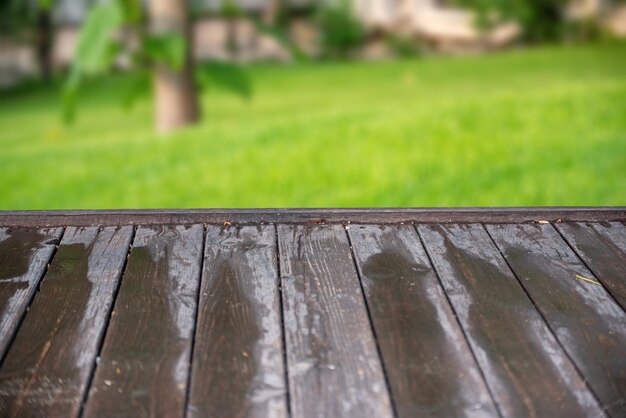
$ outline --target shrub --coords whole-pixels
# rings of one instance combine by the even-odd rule
[[[489,26],[504,20],[515,20],[523,27],[525,40],[532,42],[538,42],[559,39],[563,34],[563,10],[569,0],[453,0],[458,4],[476,10],[478,14],[478,25],[483,26]]]
[[[321,33],[321,47],[323,57],[340,58],[345,58],[357,47],[361,45],[364,40],[365,35],[364,30],[360,22],[352,12],[349,4],[346,0],[342,0],[330,5],[324,5],[319,8],[317,12],[317,23]]]

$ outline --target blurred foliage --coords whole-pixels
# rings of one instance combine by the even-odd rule
[[[565,13],[567,6],[571,4],[573,0],[453,0],[456,4],[467,7],[477,11],[477,24],[482,27],[488,27],[506,20],[514,20],[522,26],[525,40],[529,42],[535,42],[550,41],[562,39],[573,40],[588,40],[597,38],[602,34],[597,19],[593,18],[579,20],[567,19]],[[626,3],[626,0],[609,0],[603,4],[607,6]]]
[[[117,61],[122,54],[129,59],[130,68],[135,74],[130,77],[132,81],[121,90],[122,102],[126,107],[131,106],[139,95],[149,93],[149,71],[156,65],[164,65],[175,71],[182,70],[187,54],[188,42],[182,34],[174,32],[154,34],[149,31],[147,25],[148,20],[140,0],[105,0],[96,4],[91,8],[79,34],[78,45],[66,83],[63,95],[63,112],[65,121],[70,122],[74,119],[77,95],[85,78],[104,75],[114,69]],[[206,65],[198,65],[195,72],[199,86],[217,84],[245,98],[250,98],[252,89],[251,83],[246,73],[234,64],[214,62]],[[126,35],[138,36],[138,47],[129,49]]]
[[[124,21],[124,9],[119,6],[121,2],[111,1],[99,4],[93,7],[81,29],[76,49],[74,63],[72,67],[74,80],[82,74],[97,74],[106,70],[110,67],[120,51],[121,47],[118,42],[113,41],[113,35],[121,26]]]
[[[121,97],[122,99],[122,104],[125,110],[129,110],[139,101],[148,96],[151,90],[151,75],[147,68],[140,68],[127,74],[119,89],[122,93]]]
[[[238,5],[235,0],[224,0],[221,5],[220,12],[221,15],[226,18],[233,19],[240,17],[244,14]]]
[[[288,50],[292,58],[293,58],[297,61],[305,61],[309,58],[306,54],[293,40],[288,31],[287,23],[279,20],[274,24],[269,24],[256,17],[252,16],[250,19],[256,30],[263,34],[269,35],[280,43],[284,47]]]
[[[125,14],[129,9],[123,6],[123,0],[113,0],[107,2],[103,2],[92,7],[80,31],[76,49],[69,75],[67,79],[63,94],[63,115],[66,122],[73,121],[75,113],[76,96],[85,77],[98,76],[110,70],[115,60],[123,48],[118,41],[114,40],[113,36],[121,27],[125,19]]]
[[[39,72],[39,80],[48,83],[52,81],[52,52],[54,32],[52,18],[52,8],[55,0],[0,0],[0,33],[21,41],[26,41],[34,45]]]
[[[410,37],[392,34],[386,36],[385,40],[388,46],[395,56],[404,58],[415,57],[421,56],[423,52],[421,47],[415,40]]]
[[[332,58],[344,58],[361,45],[365,39],[365,31],[361,23],[355,16],[348,0],[337,0],[337,1],[319,6],[316,15],[316,21],[321,33],[321,40],[322,56]]]
[[[608,34],[606,30],[602,28],[597,19],[583,19],[581,20],[570,20],[563,23],[561,29],[561,37],[566,40],[571,41],[588,41],[600,39],[604,37],[608,38],[612,38],[612,35]]]
[[[558,39],[562,33],[563,9],[569,0],[453,0],[459,5],[471,8],[477,11],[479,26],[490,26],[506,20],[515,20],[522,26],[526,40],[533,42]]]
[[[208,61],[197,66],[196,75],[198,81],[201,88],[209,89],[213,87],[221,88],[236,94],[243,98],[248,99],[252,97],[253,90],[251,81],[247,73],[238,67],[228,63],[213,61]]]
[[[43,11],[50,12],[54,0],[0,0],[0,33],[15,35],[23,35],[24,30],[32,27],[37,24],[39,12]]]
[[[144,38],[142,48],[143,54],[152,61],[156,63],[161,63],[166,65],[172,69],[178,71],[183,68],[185,59],[187,45],[184,37],[177,33],[170,33],[161,35],[154,35]]]

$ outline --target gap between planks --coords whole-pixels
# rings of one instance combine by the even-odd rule
[[[288,356],[286,345],[286,334],[285,329],[283,291],[281,265],[280,267],[281,259],[279,244],[278,232],[276,224],[273,224],[276,259],[276,265],[278,277],[279,309],[280,317],[281,339],[281,343],[284,373],[285,397],[287,417],[292,418],[290,389],[289,382],[289,376],[288,372],[289,368],[288,361],[287,362]]]
[[[486,228],[484,224],[480,224],[486,233],[494,247],[496,248],[501,257],[505,262],[508,268],[522,289],[525,295],[530,301],[535,310],[539,315],[544,324],[552,335],[554,339],[580,378],[584,383],[587,389],[594,398],[597,403],[604,411],[603,404],[589,383],[587,379],[578,366],[555,332],[547,319],[537,305],[535,301],[531,296],[526,288],[522,283],[519,276],[512,266],[500,247],[496,242],[488,228]],[[551,222],[550,225],[554,228]]]
[[[207,225],[205,222],[202,226],[203,226],[201,250],[201,259],[200,264],[197,290],[196,295],[193,328],[192,326],[189,360],[187,374],[187,384],[185,393],[183,417],[186,417],[191,393],[191,381],[192,367],[194,356],[194,351],[196,340],[196,332],[198,320],[200,299],[202,288],[202,280],[206,257],[205,256],[207,231]]]
[[[597,272],[593,269],[591,265],[587,263],[581,253],[577,249],[567,238],[563,233],[561,229],[552,224],[552,226],[560,236],[566,244],[576,256],[581,263],[598,279],[597,282],[606,292],[619,307],[626,313],[626,307],[622,305],[616,296],[612,292],[610,288],[606,285],[602,279],[602,275],[597,274]],[[626,226],[626,222],[622,223]]]
[[[80,404],[80,406],[77,417],[82,418],[84,413],[84,411],[96,372],[110,322],[112,313],[115,307],[115,306],[123,278],[124,280],[126,268],[134,242],[137,229],[137,226],[133,226],[130,238],[129,243],[121,270],[120,276],[113,294],[112,300],[107,315],[100,341],[99,341],[94,362],[91,369]]]
[[[36,289],[31,296],[26,307],[20,316],[16,327],[7,344],[4,352],[0,360],[0,370],[15,339],[26,316],[35,298],[40,291],[41,284],[48,271],[51,264],[64,236],[66,229],[65,227],[61,228],[59,237],[47,261],[46,265],[37,281]]]
[[[348,231],[350,224],[344,224],[344,230],[348,241],[350,253],[359,284],[360,291],[367,315],[377,352],[379,361],[381,365],[381,368],[390,402],[391,410],[394,417],[398,417],[398,413],[395,399],[392,391],[387,369],[383,360],[382,352],[377,334],[375,329],[369,304],[366,297],[360,270],[357,265],[356,255],[354,252],[352,240]]]
[[[485,372],[479,361],[473,346],[470,342],[466,331],[461,322],[456,309],[452,303],[439,273],[435,267],[429,250],[424,241],[422,236],[414,223],[412,223],[413,229],[418,238],[420,243],[424,249],[424,252],[428,260],[430,267],[434,273],[445,297],[447,303],[453,313],[457,325],[461,332],[478,370],[488,393],[499,417],[504,418],[504,415],[498,402],[497,402],[491,387],[488,383]]]

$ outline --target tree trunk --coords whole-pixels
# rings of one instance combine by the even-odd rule
[[[181,70],[174,70],[163,64],[159,63],[155,64],[153,76],[154,82],[156,128],[160,132],[168,132],[184,126],[192,124],[198,121],[200,116],[198,99],[193,76],[193,64],[191,34],[186,0],[149,0],[150,23],[152,34],[178,33],[184,35],[187,43],[185,64]]]
[[[52,70],[52,56],[53,30],[50,10],[43,8],[37,11],[37,24],[36,43],[37,59],[42,80],[46,83],[51,82]]]

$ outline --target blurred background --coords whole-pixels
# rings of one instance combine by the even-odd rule
[[[493,206],[546,205],[626,205],[626,2],[615,0],[0,0],[0,209],[268,207]]]

